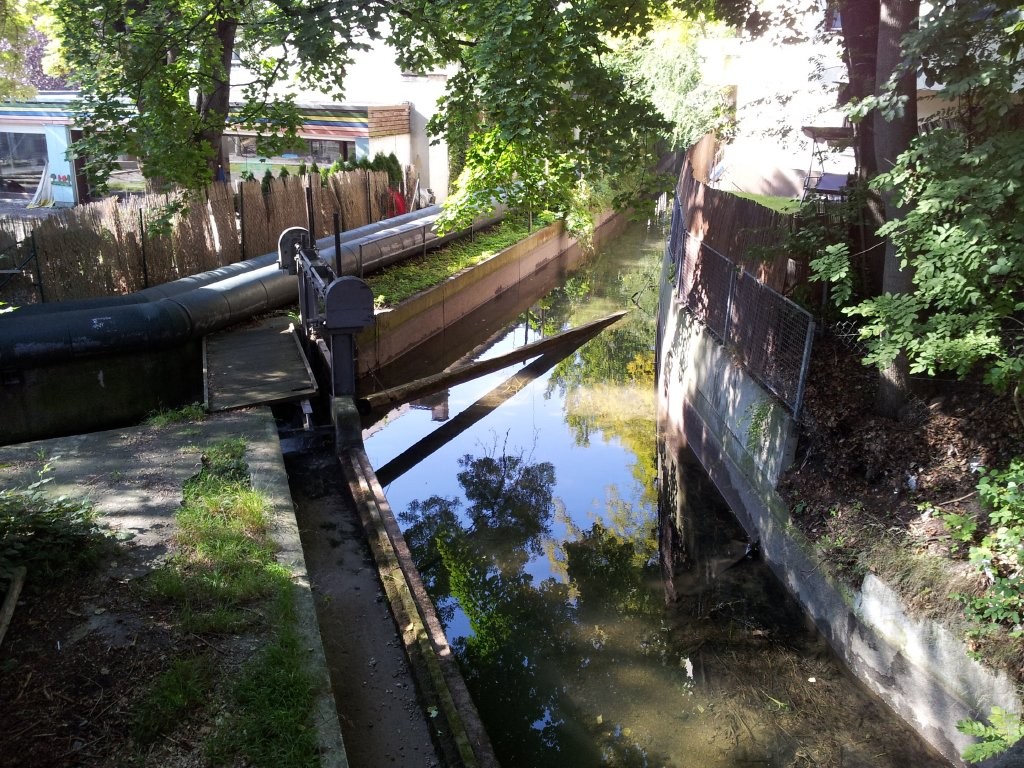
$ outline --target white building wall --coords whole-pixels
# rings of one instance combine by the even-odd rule
[[[61,206],[72,206],[78,203],[74,169],[71,162],[67,157],[67,152],[70,145],[70,128],[66,125],[44,125],[43,130],[46,140],[48,160],[48,174],[50,178],[52,196],[56,205]]]
[[[395,62],[395,51],[382,44],[377,44],[374,48],[357,54],[345,81],[344,102],[349,104],[386,105],[411,103],[411,134],[407,137],[394,137],[372,138],[370,144],[370,158],[378,151],[394,152],[403,164],[409,163],[417,168],[423,186],[432,188],[440,201],[446,196],[449,184],[447,146],[444,142],[433,148],[426,130],[427,123],[437,111],[438,100],[444,95],[447,84],[447,75],[443,73],[420,76],[404,74]]]
[[[813,142],[800,131],[803,126],[843,126],[844,118],[837,106],[837,85],[846,75],[838,33],[830,38],[815,39],[814,26],[818,20],[809,16],[804,34],[810,36],[806,43],[785,43],[771,33],[756,39],[742,37],[707,41],[700,49],[705,61],[703,76],[710,83],[735,89],[737,134],[724,148],[716,168],[715,185],[726,190],[797,197],[801,194],[805,177],[812,163]],[[814,170],[841,173],[851,172],[855,164],[851,150],[844,153],[827,153],[822,167],[817,158],[813,160]]]
[[[16,120],[0,120],[0,132],[43,135],[46,143],[47,157],[47,174],[50,178],[53,200],[57,206],[72,206],[78,203],[74,172],[71,161],[66,157],[70,142],[70,127],[63,123],[40,123],[30,118],[21,118]]]
[[[356,106],[385,106],[407,103],[411,105],[411,134],[401,143],[402,137],[372,138],[368,143],[357,141],[356,155],[359,159],[366,153],[371,159],[377,151],[394,152],[401,162],[413,164],[420,174],[421,184],[434,190],[438,200],[443,200],[447,193],[449,182],[447,147],[443,141],[434,146],[426,132],[426,124],[437,111],[438,100],[445,92],[448,74],[442,71],[421,77],[404,73],[395,62],[395,51],[379,40],[371,42],[370,50],[354,52],[354,62],[349,66],[342,93],[311,90],[296,82],[281,83],[279,93],[295,93],[298,105],[332,103]],[[233,97],[240,100],[242,95],[240,91]],[[386,143],[393,138],[398,141]]]

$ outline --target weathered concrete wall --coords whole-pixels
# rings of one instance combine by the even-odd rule
[[[360,375],[381,367],[430,338],[495,298],[513,289],[556,258],[566,258],[566,268],[572,269],[581,262],[586,254],[577,241],[566,233],[559,222],[542,229],[477,266],[465,270],[444,283],[417,294],[393,309],[377,313],[374,325],[364,331],[357,339]],[[594,238],[595,247],[619,234],[628,222],[624,215],[606,214],[599,219]]]
[[[959,755],[972,739],[956,731],[957,720],[983,718],[993,704],[1020,713],[1022,704],[1010,679],[971,659],[961,643],[941,626],[908,616],[895,592],[872,574],[865,579],[859,591],[851,592],[830,579],[818,568],[815,548],[791,525],[788,509],[774,489],[790,455],[792,424],[788,414],[750,377],[685,309],[676,304],[671,285],[664,279],[659,341],[659,423],[662,430],[689,445],[749,535],[759,540],[766,562],[802,604],[832,647],[859,679],[955,765],[963,765]]]

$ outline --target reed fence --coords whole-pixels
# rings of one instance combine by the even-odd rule
[[[342,232],[393,215],[387,172],[357,170],[331,174],[322,180],[318,175],[273,179],[266,189],[260,182],[218,182],[171,219],[169,227],[156,227],[156,219],[172,199],[160,194],[119,199],[113,198],[58,211],[42,219],[0,218],[0,302],[17,304],[96,297],[127,293],[275,251],[280,232],[290,226],[307,226],[307,185],[311,191],[315,237],[333,234],[335,214]],[[410,167],[405,176],[411,194],[417,175]]]

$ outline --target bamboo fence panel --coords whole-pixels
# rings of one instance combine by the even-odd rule
[[[41,222],[34,230],[36,238],[36,258],[42,291],[49,301],[59,300],[65,297],[64,278],[58,264],[54,264],[56,257],[51,260],[49,256],[60,252],[63,238],[63,219],[65,214],[62,213],[48,218]]]
[[[239,239],[239,230],[234,201],[234,185],[228,182],[214,182],[207,190],[207,196],[220,250],[220,263],[224,265],[234,263],[243,259]]]
[[[269,246],[270,238],[270,233],[267,210],[260,182],[254,181],[249,181],[239,184],[239,192],[241,199],[241,219],[243,246],[243,259],[250,259],[268,252],[273,249]],[[276,237],[272,248],[276,250]]]
[[[37,229],[36,246],[44,293],[52,300],[84,298],[115,292],[110,267],[116,256],[115,236],[109,227],[113,204],[104,202],[62,213],[44,220]]]
[[[35,272],[35,265],[32,259],[32,248],[31,233],[34,226],[38,222],[9,217],[0,217],[0,269],[16,269],[26,265],[30,272]],[[38,300],[38,292],[31,277],[22,274],[0,278],[0,303],[6,302],[18,306]]]
[[[148,281],[150,286],[172,281],[182,276],[175,257],[173,237],[170,232],[157,226],[159,207],[168,204],[167,196],[149,196],[138,201],[143,213],[142,219],[143,223],[142,237],[148,274]]]
[[[334,176],[339,183],[337,190],[342,205],[347,212],[346,219],[348,229],[354,229],[368,224],[370,220],[368,201],[365,192],[365,172],[359,171],[354,171]]]
[[[345,193],[350,196],[351,201],[357,204],[361,214],[355,226],[363,226],[373,222],[372,193],[370,186],[371,171],[355,171],[348,174],[349,183]]]
[[[321,191],[324,203],[325,212],[328,216],[329,223],[327,225],[333,235],[333,216],[336,211],[339,215],[339,227],[342,232],[352,227],[346,216],[342,201],[338,194],[337,186],[330,177],[322,179],[321,187]]]
[[[93,288],[106,295],[112,294],[116,292],[115,276],[118,254],[118,244],[116,238],[117,204],[114,199],[86,213],[85,219],[77,221],[78,229],[87,236],[91,235],[96,237],[97,251],[94,259],[87,261],[86,268],[94,276],[91,285],[87,282],[77,287],[78,295],[83,296],[93,295]]]
[[[386,172],[368,172],[368,184],[370,189],[371,209],[371,222],[377,222],[387,217],[391,202],[388,181],[388,176]]]
[[[290,227],[308,227],[308,218],[306,210],[304,180],[300,177],[289,177],[282,179],[275,179],[271,182],[270,191],[266,198],[266,204],[268,215],[269,236],[273,243],[260,253],[275,252],[281,232]]]
[[[354,182],[354,177],[358,175],[364,175],[360,172],[333,173],[329,178],[330,183],[344,221],[344,228],[348,230],[360,227],[368,223],[368,219],[365,195],[360,195],[356,192],[357,186]]]
[[[148,287],[149,282],[147,271],[144,267],[142,244],[143,235],[142,230],[143,203],[134,197],[115,207],[115,216],[113,221],[115,238],[118,244],[116,267],[117,276],[116,280],[120,293],[129,293]]]
[[[333,215],[338,208],[336,199],[330,187],[323,184],[320,176],[315,174],[306,177],[306,183],[311,187],[314,218],[314,240],[334,234]],[[342,230],[345,225],[341,224]]]
[[[31,232],[34,227],[34,222],[29,220],[10,217],[4,217],[0,219],[0,250],[5,250],[14,246],[22,242],[30,237]]]
[[[354,229],[368,224],[370,220],[368,203],[365,193],[365,186],[358,183],[362,175],[359,171],[342,174],[337,177],[339,182],[338,193],[343,207],[346,211],[347,229]]]
[[[211,221],[205,198],[202,197],[176,216],[173,227],[173,243],[176,265],[180,276],[192,275],[211,270],[221,265],[215,252]]]
[[[387,215],[391,206],[386,172],[357,171],[332,174],[323,182],[319,176],[273,179],[268,196],[263,194],[260,182],[243,182],[237,187],[241,217],[236,217],[233,184],[216,183],[207,190],[207,195],[174,217],[168,230],[156,227],[160,210],[171,200],[165,196],[132,197],[122,201],[112,198],[60,211],[45,219],[22,220],[0,219],[0,245],[20,242],[27,253],[34,238],[38,272],[47,301],[127,293],[274,251],[281,231],[292,226],[307,227],[306,186],[311,182],[316,238],[333,235],[333,214],[338,211],[343,231],[377,221]],[[414,169],[407,169],[407,195],[415,188]]]
[[[198,204],[194,206],[190,212],[195,230],[202,233],[202,249],[199,254],[204,262],[203,271],[213,270],[226,264],[218,248],[214,230],[214,224],[209,204],[205,195],[201,195]]]

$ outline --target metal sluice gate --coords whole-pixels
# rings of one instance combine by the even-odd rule
[[[366,281],[354,276],[338,276],[330,264],[321,257],[308,229],[292,227],[283,231],[278,241],[278,267],[297,277],[302,342],[308,359],[322,361],[330,387],[329,392],[332,399],[340,397],[354,398],[356,391],[357,366],[356,357],[356,335],[374,323],[374,303],[372,291]]]

